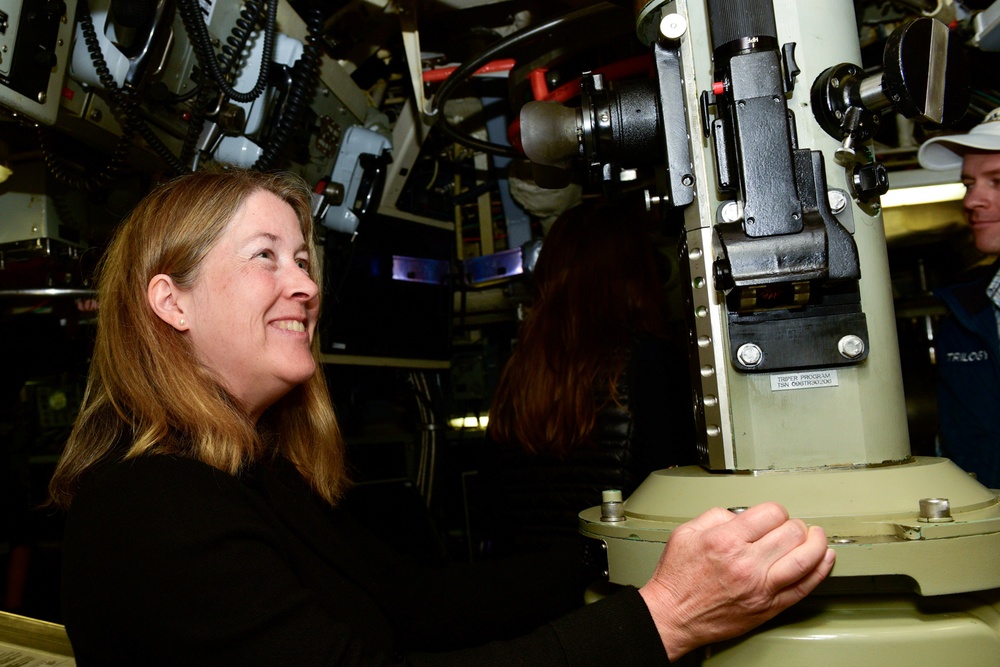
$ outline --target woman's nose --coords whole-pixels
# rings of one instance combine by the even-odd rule
[[[319,288],[317,284],[307,273],[296,267],[292,274],[293,277],[290,282],[289,289],[292,297],[305,301],[309,301],[315,298],[319,293]]]

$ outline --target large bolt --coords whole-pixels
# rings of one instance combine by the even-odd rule
[[[842,337],[838,343],[838,349],[841,355],[847,359],[856,359],[864,354],[865,348],[865,343],[859,336],[851,334]]]
[[[949,499],[943,498],[924,498],[919,500],[919,517],[920,521],[931,522],[951,522],[953,519],[950,513],[950,503]]]
[[[601,515],[601,521],[606,522],[618,522],[625,521],[624,509],[622,497],[622,492],[619,490],[606,490],[602,492]]]
[[[762,361],[763,353],[760,347],[753,343],[745,343],[737,349],[737,357],[744,366],[751,367],[755,367]]]
[[[847,207],[848,199],[843,191],[834,189],[828,192],[828,199],[831,209],[834,214],[839,214]]]
[[[722,206],[720,213],[723,222],[730,223],[739,221],[742,217],[742,212],[739,203],[735,201],[727,201]]]

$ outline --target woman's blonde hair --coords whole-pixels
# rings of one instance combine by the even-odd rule
[[[49,486],[53,504],[68,508],[83,476],[97,462],[113,456],[128,458],[156,452],[197,459],[233,475],[250,463],[279,453],[291,461],[319,495],[334,504],[346,486],[342,440],[322,371],[271,406],[255,425],[209,371],[198,362],[186,336],[156,316],[147,299],[147,287],[153,275],[168,274],[182,290],[194,286],[202,262],[238,210],[257,191],[271,192],[294,209],[307,243],[311,267],[317,267],[308,185],[296,176],[245,171],[199,172],[164,183],[144,198],[118,228],[98,268],[98,326],[86,393],[72,432]],[[318,335],[313,341],[313,354],[319,361]],[[320,283],[316,268],[310,268],[313,280]]]

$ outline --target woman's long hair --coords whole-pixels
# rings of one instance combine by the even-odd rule
[[[49,487],[53,504],[68,508],[84,473],[96,463],[111,456],[134,457],[155,452],[197,459],[233,475],[249,463],[280,453],[293,463],[319,495],[333,504],[346,486],[342,440],[321,370],[269,408],[256,425],[221,386],[211,371],[200,364],[186,336],[159,318],[147,301],[147,287],[153,275],[169,274],[181,289],[190,289],[196,281],[203,260],[243,204],[257,191],[269,191],[293,207],[307,243],[311,267],[317,267],[308,187],[300,178],[287,174],[267,174],[245,171],[212,172],[202,171],[167,182],[146,196],[119,227],[98,267],[98,326],[86,392],[77,420]],[[318,359],[318,336],[313,339],[313,355]],[[316,269],[310,268],[311,278],[320,284]]]
[[[565,212],[554,224],[544,240],[534,275],[534,301],[521,327],[519,340],[501,375],[490,409],[489,436],[497,442],[516,443],[529,452],[548,452],[562,456],[587,441],[595,425],[597,412],[609,402],[620,404],[617,387],[635,335],[640,332],[661,336],[666,334],[666,304],[652,243],[646,224],[608,204],[582,205]]]

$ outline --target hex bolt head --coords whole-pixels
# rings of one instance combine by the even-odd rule
[[[739,221],[742,217],[742,213],[738,202],[734,201],[727,201],[722,206],[720,213],[721,217],[724,222],[731,223]]]
[[[751,367],[755,367],[762,361],[763,353],[760,347],[753,343],[745,343],[738,348],[737,353],[737,358],[744,366]]]
[[[848,203],[848,199],[843,191],[837,189],[828,191],[828,201],[832,211],[834,214],[838,214],[845,210]]]
[[[856,359],[864,354],[865,350],[865,343],[859,336],[851,334],[842,337],[838,343],[838,349],[841,355],[847,359]]]

